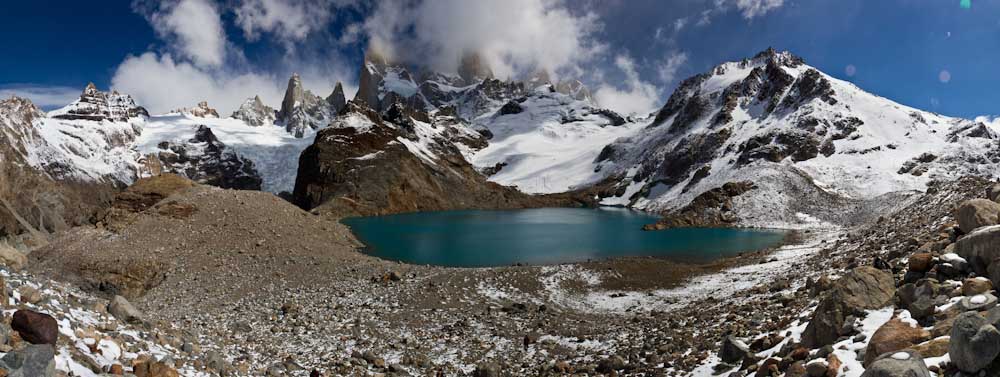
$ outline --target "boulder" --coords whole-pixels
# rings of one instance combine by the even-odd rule
[[[1000,256],[1000,248],[995,247],[1000,243],[1000,228],[986,228],[964,236],[957,241],[955,249],[957,255],[966,261],[977,275],[982,276],[988,276],[988,268],[992,262]]]
[[[24,268],[27,263],[27,256],[14,248],[6,245],[0,245],[0,264],[5,266],[14,271],[18,271]]]
[[[472,374],[473,377],[499,377],[503,375],[500,366],[496,364],[490,363],[483,363],[478,365],[477,365]]]
[[[142,323],[143,314],[131,304],[128,300],[121,296],[115,296],[108,305],[108,312],[121,321],[128,323]]]
[[[998,301],[997,297],[989,293],[963,297],[956,306],[963,311],[982,310],[986,310],[995,307]]]
[[[181,377],[175,369],[163,362],[147,361],[135,365],[133,372],[136,377]]]
[[[861,376],[864,377],[930,377],[931,375],[921,355],[913,351],[898,351],[881,355],[877,358],[869,365]]]
[[[22,339],[33,344],[48,344],[55,345],[58,338],[58,323],[53,317],[47,314],[40,313],[25,309],[22,309],[15,312],[11,323],[11,328],[19,333]]]
[[[909,270],[919,272],[926,272],[930,270],[934,262],[933,255],[929,253],[916,253],[908,258],[908,262]]]
[[[986,226],[995,225],[1000,221],[1000,204],[987,199],[972,199],[962,203],[956,211],[955,216],[957,219],[961,230],[966,233],[970,233],[975,229]]]
[[[930,338],[930,333],[917,325],[916,323],[910,323],[897,317],[890,320],[877,330],[872,336],[868,344],[865,354],[864,365],[869,366],[878,357],[884,354],[909,348]]]
[[[947,354],[950,341],[950,337],[946,336],[942,336],[922,343],[909,348],[917,352],[924,357],[939,357]]]
[[[55,371],[54,348],[49,345],[30,345],[23,348],[17,349],[7,353],[0,361],[0,371],[6,371],[5,377],[50,377],[55,376]]]
[[[802,336],[802,344],[808,348],[815,348],[834,343],[840,336],[847,335],[848,330],[845,325],[846,317],[856,312],[883,307],[891,301],[895,294],[895,284],[891,273],[868,266],[862,266],[854,269],[840,279],[836,281],[820,302]]]
[[[989,279],[981,277],[977,277],[963,280],[962,290],[962,294],[966,296],[973,296],[986,293],[992,290],[993,287]]]
[[[979,314],[975,312],[965,312],[958,316],[955,321],[950,334],[949,354],[953,364],[959,369],[968,373],[975,373],[985,368],[1000,354],[1000,331]]]
[[[986,191],[986,197],[990,200],[996,202],[1000,199],[1000,183],[998,183],[990,186]]]
[[[806,364],[805,366],[807,373],[810,377],[822,377],[826,376],[829,364],[825,360],[821,359],[816,359]]]
[[[723,362],[732,364],[740,361],[750,354],[749,346],[742,341],[732,336],[728,336],[723,340],[719,355],[720,358]]]

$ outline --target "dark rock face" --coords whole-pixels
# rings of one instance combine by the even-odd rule
[[[164,142],[159,145],[161,151],[155,157],[161,166],[160,171],[174,173],[182,175],[196,182],[226,188],[248,190],[260,190],[262,179],[254,167],[253,162],[238,155],[219,140],[207,126],[199,126],[193,138],[184,143]]]
[[[729,182],[720,187],[709,190],[699,195],[689,204],[680,210],[669,213],[656,223],[644,226],[644,230],[658,230],[681,227],[707,227],[726,226],[737,221],[733,208],[732,198],[740,195],[754,188],[754,184],[748,180],[741,182]]]
[[[70,105],[68,111],[54,116],[59,119],[104,121],[104,120],[125,122],[132,118],[143,116],[149,117],[147,110],[137,105],[130,95],[121,95],[116,91],[110,93],[99,91],[93,83],[89,83],[78,100]]]
[[[117,188],[115,182],[81,182],[60,174],[71,169],[59,160],[44,166],[42,170],[32,167],[27,160],[27,151],[42,139],[34,125],[36,120],[46,115],[28,100],[15,97],[0,100],[0,134],[0,153],[4,161],[0,165],[0,236],[6,237],[30,233],[34,238],[41,237],[41,233],[60,231],[73,226],[91,223],[94,215],[108,206]]]
[[[346,105],[346,99],[341,81],[337,83],[333,91],[326,99],[327,103],[332,107],[333,113],[339,113]]]
[[[726,363],[735,363],[741,361],[750,354],[750,349],[745,343],[731,336],[727,336],[723,341],[719,354],[721,360]]]
[[[313,209],[336,216],[359,215],[371,215],[428,210],[475,208],[517,208],[548,205],[570,205],[587,202],[586,194],[580,194],[578,203],[573,195],[551,196],[532,196],[521,193],[514,188],[489,182],[468,163],[451,141],[438,139],[422,142],[436,156],[428,160],[410,151],[405,143],[416,143],[414,137],[403,124],[408,116],[401,113],[383,116],[366,107],[349,103],[343,116],[365,123],[363,131],[351,126],[337,126],[324,129],[317,136],[315,143],[305,150],[301,156],[294,194],[294,202],[305,210]],[[396,120],[390,123],[387,118]]]
[[[329,102],[305,89],[298,74],[293,74],[289,81],[281,107],[277,115],[278,121],[282,123],[288,132],[299,138],[304,137],[307,130],[315,130],[327,126],[335,113]]]
[[[11,324],[11,328],[19,333],[21,338],[33,344],[50,344],[54,346],[58,338],[58,325],[55,319],[51,315],[40,313],[25,309],[22,309],[15,312]]]
[[[779,162],[790,156],[795,161],[805,161],[816,157],[820,150],[820,141],[810,133],[800,132],[784,132],[780,133],[770,133],[753,137],[741,147],[738,163],[744,165],[757,160],[766,160],[772,162]]]
[[[500,115],[520,114],[523,110],[519,103],[515,101],[508,101],[505,105],[501,107],[498,113]]]
[[[249,99],[240,106],[231,116],[236,119],[242,120],[250,126],[257,127],[268,125],[272,125],[276,119],[276,111],[263,103],[258,95],[253,98]]]
[[[803,345],[809,348],[817,348],[833,343],[841,336],[848,335],[849,329],[845,329],[845,321],[847,317],[868,309],[880,308],[890,301],[895,294],[895,284],[891,273],[867,266],[862,266],[854,269],[834,283],[833,287],[828,291],[820,302],[804,332],[802,338]]]

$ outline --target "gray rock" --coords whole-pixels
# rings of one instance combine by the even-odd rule
[[[931,377],[930,373],[924,361],[919,353],[907,350],[905,351],[890,352],[879,356],[865,371],[861,376],[864,377]]]
[[[913,318],[915,318],[919,320],[930,317],[934,315],[935,311],[934,299],[930,297],[925,297],[920,298],[914,303],[910,305],[909,309],[908,309]]]
[[[994,260],[1000,257],[1000,248],[995,247],[1000,243],[1000,228],[995,229],[991,228],[980,230],[971,234],[965,235],[957,241],[955,249],[957,254],[966,260],[969,264],[972,270],[979,276],[990,276],[988,273],[988,268]]]
[[[986,293],[979,295],[963,297],[958,304],[959,309],[964,311],[985,310],[995,307],[997,304],[997,297],[989,293]]]
[[[987,190],[986,195],[987,193],[987,198],[992,201],[997,202],[1000,200],[1000,183],[996,184],[994,184],[990,186]]]
[[[724,363],[735,363],[740,361],[750,354],[750,350],[747,344],[740,340],[732,336],[727,336],[723,341],[720,349],[719,356]]]
[[[21,349],[15,350],[8,353],[0,360],[0,368],[7,371],[6,377],[48,377],[55,376],[55,371],[54,350],[52,346],[47,344],[41,345],[29,345]]]
[[[115,296],[108,305],[108,312],[121,321],[129,323],[142,323],[143,314],[137,309],[127,300],[121,296]]]
[[[991,225],[996,225],[1000,219],[1000,204],[987,199],[973,199],[962,203],[956,211],[956,217],[958,221],[960,229],[965,233],[969,233],[978,228]]]
[[[500,366],[494,363],[484,363],[477,365],[475,369],[472,374],[473,377],[498,377],[506,375],[502,373]]]
[[[854,269],[840,279],[833,283],[833,287],[825,294],[803,334],[802,343],[808,348],[817,348],[833,343],[841,336],[851,334],[853,327],[851,321],[846,320],[852,313],[884,307],[895,295],[895,284],[891,273],[868,266],[863,266]]]
[[[950,333],[949,354],[954,365],[963,372],[975,373],[985,368],[1000,354],[1000,331],[979,314],[975,312],[965,312],[957,317]]]

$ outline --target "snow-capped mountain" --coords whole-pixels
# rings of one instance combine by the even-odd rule
[[[685,80],[644,130],[608,145],[597,162],[597,169],[619,176],[618,196],[604,199],[606,203],[625,203],[652,211],[682,207],[697,195],[728,182],[751,180],[759,187],[740,199],[750,216],[768,214],[775,219],[793,220],[797,211],[806,211],[807,201],[819,191],[853,199],[869,199],[892,191],[923,190],[929,180],[972,174],[995,176],[1000,162],[996,132],[985,125],[962,119],[946,117],[904,106],[866,92],[852,84],[824,74],[792,54],[769,49],[748,60],[721,64],[710,71]]]
[[[946,117],[900,105],[818,71],[794,55],[769,49],[749,59],[721,64],[710,71],[685,80],[656,114],[626,118],[596,105],[584,85],[570,81],[551,82],[545,72],[537,72],[526,81],[498,80],[474,53],[463,58],[457,73],[444,73],[392,63],[371,52],[362,66],[359,90],[351,102],[346,101],[341,84],[325,99],[305,90],[298,75],[291,76],[285,97],[277,111],[253,96],[228,118],[219,118],[207,103],[165,115],[150,115],[128,95],[104,92],[89,84],[77,101],[46,115],[25,100],[9,100],[2,115],[8,142],[23,162],[55,180],[107,183],[119,187],[153,172],[169,171],[225,187],[258,188],[272,192],[298,192],[314,206],[336,190],[296,188],[297,176],[306,162],[323,185],[359,183],[323,176],[327,162],[302,160],[302,152],[315,143],[330,148],[350,147],[343,151],[312,154],[348,158],[358,163],[343,165],[361,169],[363,161],[391,156],[415,169],[419,161],[431,176],[456,173],[467,188],[480,183],[466,174],[470,166],[493,182],[533,194],[593,191],[603,203],[657,211],[678,210],[700,195],[729,183],[754,184],[725,209],[745,225],[776,225],[794,223],[805,214],[830,221],[847,206],[890,192],[923,189],[929,180],[968,174],[995,176],[1000,160],[997,131],[974,121]],[[369,140],[373,129],[383,134],[378,143],[358,147],[356,139]],[[324,140],[313,137],[322,129],[352,128],[356,132],[330,131]],[[438,177],[420,184],[440,185]]]

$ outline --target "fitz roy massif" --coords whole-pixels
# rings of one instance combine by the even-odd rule
[[[794,52],[770,48],[678,78],[652,111],[627,111],[607,97],[607,89],[542,67],[511,74],[488,49],[465,49],[446,65],[415,60],[374,41],[361,51],[352,77],[319,94],[308,89],[308,73],[283,75],[284,97],[228,90],[223,97],[238,107],[219,112],[210,97],[173,110],[153,111],[127,85],[86,85],[66,103],[40,105],[16,91],[0,100],[0,376],[545,376],[549,375],[898,377],[1000,376],[1000,183],[1000,132],[990,119],[954,117],[903,105],[822,70]],[[723,22],[726,17],[757,22],[789,1],[715,2],[729,10],[676,22],[656,35]],[[205,1],[182,0],[146,17],[161,38],[190,42],[175,16],[202,18]],[[257,12],[299,9],[284,1],[258,1]],[[244,28],[276,24],[248,24],[242,9],[221,19]],[[175,53],[207,72],[221,72],[222,65]],[[376,41],[379,24],[370,20],[355,30]],[[428,25],[391,29],[417,40]],[[635,62],[618,60],[618,67],[636,74]],[[135,2],[132,11],[145,14],[150,4]],[[235,40],[226,40],[220,51],[238,49]]]

